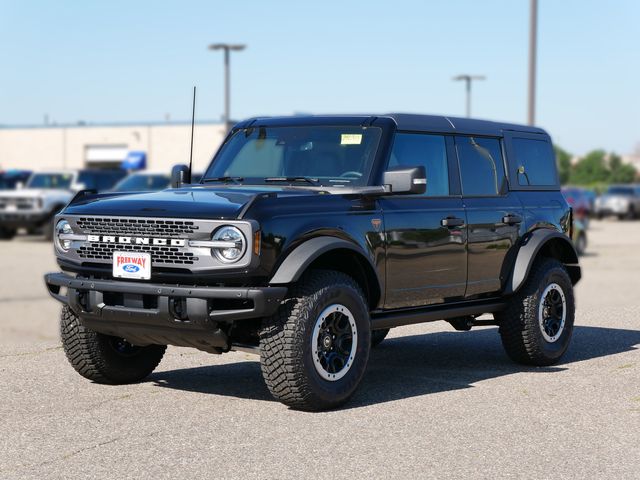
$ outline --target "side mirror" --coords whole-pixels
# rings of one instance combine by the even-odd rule
[[[389,193],[394,194],[421,194],[425,193],[427,180],[425,166],[419,166],[415,167],[398,167],[385,171],[383,177],[383,184],[389,189]]]
[[[171,175],[171,188],[180,188],[181,185],[190,183],[190,171],[187,165],[176,165],[172,168]]]

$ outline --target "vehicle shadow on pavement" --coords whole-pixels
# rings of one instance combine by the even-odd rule
[[[354,408],[435,393],[472,387],[476,382],[522,372],[542,374],[566,370],[571,363],[607,356],[636,349],[640,343],[640,331],[594,327],[577,326],[568,352],[558,365],[544,368],[530,367],[515,364],[505,354],[496,328],[481,329],[468,332],[443,332],[387,339],[371,353],[367,372],[355,396],[344,408]],[[149,379],[159,387],[257,400],[273,400],[262,380],[259,363],[251,361],[184,369],[154,373]]]

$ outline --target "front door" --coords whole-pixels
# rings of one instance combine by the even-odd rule
[[[452,137],[438,135],[397,132],[395,138],[388,168],[403,166],[425,166],[427,180],[427,189],[424,195],[402,195],[383,197],[380,202],[384,217],[386,254],[386,287],[385,308],[400,308],[442,303],[445,299],[464,296],[467,272],[466,247],[466,218],[461,198],[456,191],[459,187],[456,181],[458,171],[449,164],[455,162]]]

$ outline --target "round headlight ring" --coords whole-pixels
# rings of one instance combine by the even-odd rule
[[[228,248],[218,247],[213,248],[212,251],[216,258],[220,261],[227,264],[234,263],[240,260],[245,254],[247,247],[247,242],[245,237],[241,230],[234,226],[230,225],[226,225],[217,229],[214,233],[212,239],[214,241],[234,242],[237,246]]]
[[[68,252],[71,247],[72,241],[67,239],[64,240],[60,239],[60,235],[65,234],[72,234],[73,232],[72,228],[68,221],[64,220],[60,220],[56,225],[54,235],[55,243],[58,249],[63,252]]]

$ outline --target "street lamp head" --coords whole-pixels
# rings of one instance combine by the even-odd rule
[[[247,45],[243,44],[234,44],[220,43],[216,43],[218,44],[213,44],[209,45],[208,49],[213,50],[225,50],[240,51],[245,49]]]

